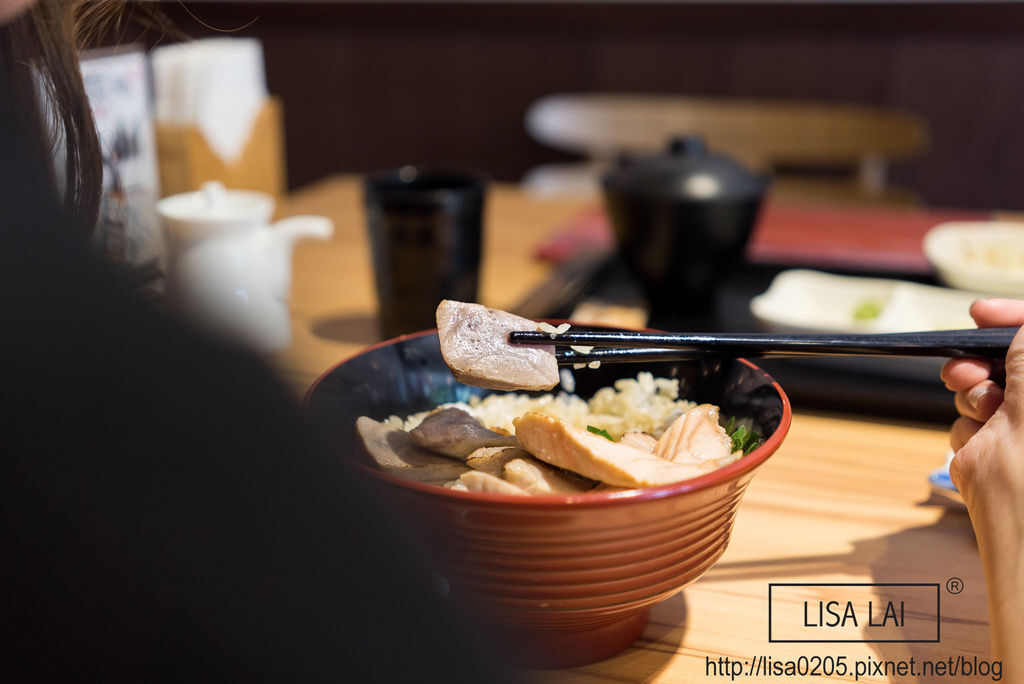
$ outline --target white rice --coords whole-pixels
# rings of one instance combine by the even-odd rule
[[[538,331],[546,333],[553,339],[558,335],[565,333],[571,328],[570,324],[566,323],[560,324],[557,328],[549,323],[543,321],[538,323]]]
[[[575,378],[571,370],[565,367],[559,368],[560,385],[564,391],[571,394],[575,392],[576,383]]]
[[[679,399],[679,384],[677,379],[656,378],[649,372],[640,372],[635,379],[628,378],[617,380],[613,386],[600,388],[589,401],[564,392],[533,397],[516,393],[495,393],[482,398],[474,397],[467,403],[445,404],[459,407],[476,417],[488,427],[514,433],[512,420],[530,411],[558,418],[569,424],[585,429],[588,425],[606,430],[617,441],[625,432],[640,431],[659,437],[675,418],[694,407],[696,403]],[[410,430],[416,427],[429,412],[423,412],[405,418],[404,429]]]

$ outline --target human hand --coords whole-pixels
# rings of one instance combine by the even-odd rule
[[[1024,338],[1019,332],[1011,344],[1006,359],[1006,389],[1001,387],[990,378],[994,369],[991,361],[979,359],[952,359],[943,366],[941,376],[948,389],[955,392],[955,403],[960,416],[951,428],[951,443],[957,455],[951,467],[951,478],[965,497],[972,495],[980,459],[988,452],[1017,444],[1024,444]],[[979,327],[1006,327],[1024,325],[1024,301],[1003,299],[987,299],[974,302],[969,311]]]
[[[991,418],[1004,400],[1004,390],[991,379],[993,365],[988,359],[951,359],[942,368],[941,377],[948,389],[956,392],[955,403],[961,418],[954,425],[951,435],[953,450],[958,450]],[[1012,327],[1024,324],[1024,301],[1001,299],[976,300],[971,306],[970,313],[979,327]]]
[[[955,402],[960,415],[951,429],[951,443],[956,452],[950,466],[950,475],[968,509],[978,542],[987,585],[994,651],[1005,660],[1007,681],[1024,681],[1024,652],[1019,650],[1018,635],[1024,632],[1024,595],[1018,590],[1024,582],[1024,385],[1024,328],[1020,328],[1011,343],[1005,361],[1005,389],[991,379],[992,362],[975,359],[953,359],[943,366],[941,376],[947,387],[956,393]],[[974,301],[969,311],[979,327],[1009,327],[1024,325],[1024,301],[1000,299]]]

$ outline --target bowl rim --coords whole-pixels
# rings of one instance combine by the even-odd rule
[[[778,428],[759,447],[730,464],[695,478],[659,486],[608,492],[586,493],[567,495],[532,495],[528,496],[456,490],[433,484],[417,482],[389,474],[353,459],[349,459],[360,471],[383,482],[428,496],[457,501],[471,502],[485,506],[505,507],[510,506],[539,510],[547,508],[582,507],[646,502],[713,487],[736,479],[760,466],[778,449],[791,427],[792,407],[788,397],[776,379],[744,357],[735,360],[768,378],[781,399],[783,409]],[[408,340],[437,334],[437,329],[429,329],[385,340],[363,348],[345,357],[322,372],[307,389],[302,400],[302,407],[308,413],[313,394],[319,385],[340,366],[374,350]]]

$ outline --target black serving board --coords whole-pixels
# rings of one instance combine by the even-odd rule
[[[900,372],[901,358],[856,359],[857,363],[845,364],[830,358],[759,359],[753,360],[777,379],[789,396],[795,411],[842,411],[877,417],[907,419],[948,425],[957,415],[951,393],[944,387],[937,374],[932,378],[927,375],[911,376]],[[721,278],[715,297],[707,309],[652,314],[649,327],[661,330],[699,332],[756,332],[759,327],[750,310],[750,300],[767,289],[775,276],[786,268],[779,266],[746,264]],[[597,260],[591,255],[588,261],[568,266],[571,286],[562,288],[564,295],[533,307],[529,312],[533,318],[567,318],[578,301],[588,297],[598,297],[612,301],[636,299],[640,291],[635,279],[613,255]],[[842,275],[866,275],[935,284],[929,277],[918,274],[841,272]],[[564,274],[556,274],[553,279],[564,278]]]

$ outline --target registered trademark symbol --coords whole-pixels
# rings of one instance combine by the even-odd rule
[[[951,594],[958,594],[962,592],[964,588],[964,583],[962,579],[958,577],[950,577],[946,583],[946,589]]]

